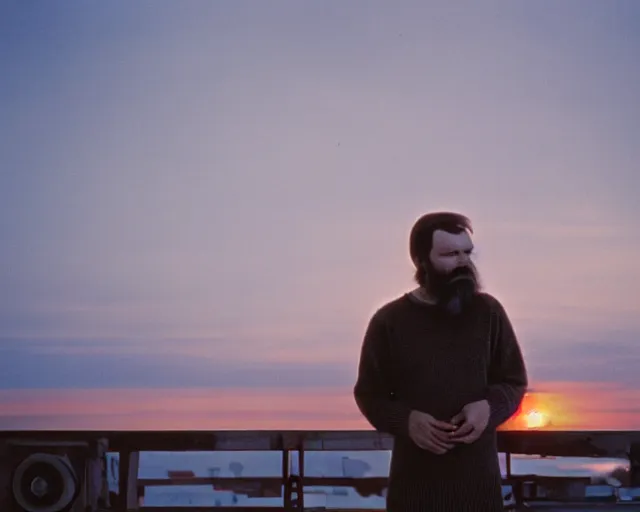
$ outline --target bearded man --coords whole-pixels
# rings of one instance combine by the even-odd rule
[[[363,340],[354,395],[360,411],[376,430],[394,435],[387,500],[387,512],[496,512],[504,510],[495,429],[517,411],[528,385],[526,369],[517,339],[505,309],[497,299],[481,290],[476,269],[471,260],[473,249],[471,222],[459,213],[436,212],[424,215],[415,223],[410,236],[410,254],[416,268],[415,277],[419,287],[377,309],[370,321]]]

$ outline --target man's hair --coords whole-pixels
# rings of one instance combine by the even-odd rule
[[[461,214],[453,212],[432,212],[424,215],[415,222],[410,234],[410,255],[413,262],[416,267],[415,280],[423,287],[426,282],[426,272],[425,265],[431,267],[429,256],[433,246],[433,235],[435,231],[441,230],[449,233],[456,234],[466,231],[473,233],[471,222],[467,217]]]

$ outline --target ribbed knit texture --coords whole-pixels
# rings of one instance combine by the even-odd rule
[[[375,429],[395,436],[391,465],[387,506],[388,512],[497,512],[503,510],[500,473],[496,442],[496,428],[514,414],[521,402],[527,385],[526,369],[514,331],[503,307],[493,296],[484,293],[479,294],[468,314],[455,322],[445,318],[436,307],[420,302],[408,293],[379,309],[371,320],[364,338],[354,395],[359,409]],[[487,398],[490,405],[491,415],[488,427],[477,441],[469,445],[458,445],[444,455],[437,455],[420,448],[408,437],[408,420],[411,410],[423,411],[440,420],[448,421],[468,403]]]

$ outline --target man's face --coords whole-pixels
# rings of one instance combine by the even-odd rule
[[[439,273],[444,274],[448,274],[458,267],[470,266],[470,257],[474,247],[470,236],[467,231],[455,234],[440,230],[436,230],[433,235],[433,242],[430,259],[434,269]]]
[[[471,300],[478,290],[478,281],[475,267],[470,259],[473,249],[473,243],[467,231],[455,234],[444,231],[436,231],[433,236],[433,245],[427,269],[427,278],[430,292],[448,313],[456,315],[460,313]]]

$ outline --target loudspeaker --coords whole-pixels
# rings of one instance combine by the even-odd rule
[[[104,500],[106,475],[104,462],[107,449],[107,440],[89,441],[43,441],[27,439],[10,439],[0,441],[0,511],[6,512],[93,512],[97,510],[99,502]]]
[[[640,443],[634,443],[630,445],[629,456],[630,468],[629,466],[630,474],[630,481],[629,485],[632,487],[636,487],[640,486]]]

